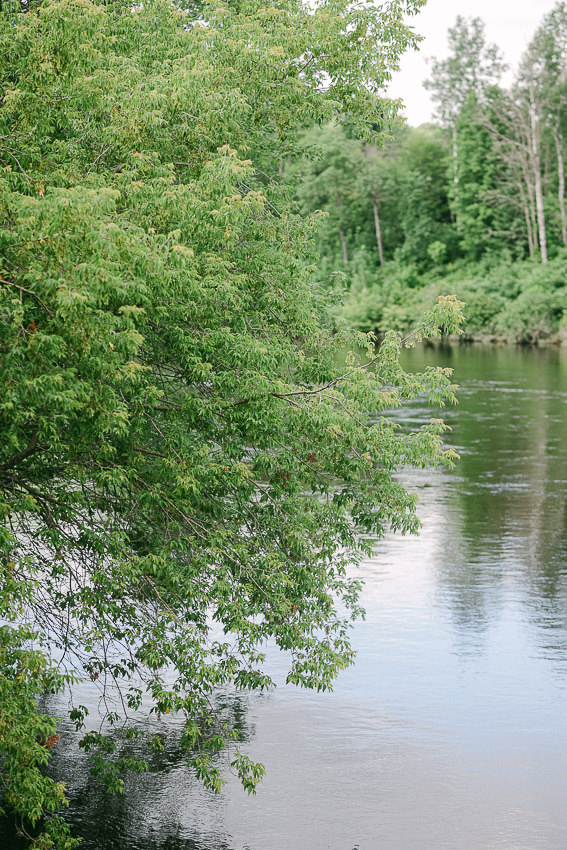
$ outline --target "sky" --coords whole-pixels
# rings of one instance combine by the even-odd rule
[[[402,58],[400,72],[395,75],[389,90],[389,95],[394,98],[401,97],[405,104],[404,112],[410,125],[415,126],[431,120],[433,107],[429,95],[421,83],[429,76],[429,69],[426,61],[428,57],[444,58],[447,54],[447,30],[454,25],[457,16],[479,17],[484,21],[487,41],[498,45],[504,55],[506,63],[514,69],[544,15],[552,10],[557,4],[557,0],[473,0],[427,0],[426,6],[411,21],[414,29],[424,37],[418,53],[411,51]],[[510,73],[504,82],[510,82]]]

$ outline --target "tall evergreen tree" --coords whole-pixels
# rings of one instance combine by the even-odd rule
[[[455,216],[458,222],[460,211],[458,121],[461,112],[471,97],[481,101],[487,87],[497,83],[504,68],[502,57],[496,45],[485,43],[484,24],[478,16],[468,20],[458,15],[455,26],[448,30],[449,58],[442,60],[433,59],[431,63],[431,75],[424,85],[431,91],[433,100],[437,108],[437,118],[451,131],[452,147],[452,157],[453,193]]]

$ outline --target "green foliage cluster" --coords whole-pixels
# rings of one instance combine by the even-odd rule
[[[398,127],[383,150],[374,143],[353,137],[352,129],[337,123],[311,129],[303,135],[304,158],[289,168],[296,181],[296,197],[304,215],[318,208],[327,214],[318,236],[318,246],[322,256],[322,274],[334,268],[346,271],[350,277],[364,274],[365,258],[370,270],[380,264],[380,251],[373,206],[379,219],[380,239],[384,261],[396,260],[403,265],[422,270],[431,266],[430,246],[442,243],[448,260],[456,258],[458,244],[453,232],[447,183],[448,155],[442,131],[429,124],[418,129]],[[339,237],[342,228],[347,249],[344,257]]]
[[[100,692],[101,724],[93,727],[85,706],[72,703],[70,713],[95,771],[111,791],[122,791],[125,770],[144,770],[145,763],[120,756],[117,739],[144,736],[136,712],[179,713],[185,720],[183,740],[193,767],[206,786],[218,792],[223,780],[215,754],[233,735],[213,713],[213,696],[219,688],[261,689],[273,685],[263,666],[266,640],[289,652],[289,683],[325,690],[354,657],[347,632],[359,609],[359,583],[347,577],[346,566],[389,527],[407,532],[416,528],[415,499],[394,480],[399,465],[451,464],[455,454],[442,448],[443,423],[436,419],[413,433],[399,433],[386,411],[422,394],[437,403],[455,399],[449,372],[440,369],[409,375],[398,364],[402,338],[391,332],[377,350],[371,335],[332,332],[323,289],[316,284],[314,235],[321,216],[296,214],[281,162],[297,157],[300,130],[344,116],[358,134],[368,134],[393,107],[377,96],[399,55],[415,38],[401,20],[420,0],[352,4],[338,0],[305,5],[297,0],[206,2],[181,9],[164,0],[152,0],[137,7],[89,0],[47,0],[21,8],[5,3],[0,14],[0,632],[0,775],[5,801],[38,848],[76,846],[59,811],[65,788],[42,770],[57,743],[56,720],[39,710],[39,697],[88,680]],[[440,297],[414,336],[456,330],[462,317],[457,299]],[[264,772],[233,744],[230,758],[246,789],[252,791]],[[349,348],[352,353],[342,368],[337,354]]]
[[[374,282],[364,288],[355,283],[342,305],[337,310],[338,318],[352,327],[362,330],[370,326],[380,330],[410,327],[426,308],[440,293],[450,289],[466,304],[466,321],[464,325],[464,339],[490,337],[531,344],[563,335],[567,310],[567,257],[563,251],[545,266],[528,261],[456,264],[452,267],[434,269],[419,276],[419,286],[408,275],[408,269],[392,262],[382,272],[368,273],[367,280]]]
[[[322,254],[321,277],[328,281],[339,272],[347,286],[346,306],[336,314],[361,330],[411,326],[434,291],[457,291],[467,302],[468,333],[497,333],[510,339],[528,341],[558,336],[567,303],[562,276],[567,238],[564,137],[567,130],[567,5],[562,1],[544,18],[522,60],[510,91],[497,85],[504,66],[496,47],[485,42],[483,23],[477,18],[466,20],[460,16],[449,32],[450,56],[442,61],[434,60],[428,85],[437,107],[438,123],[414,128],[391,125],[391,138],[382,150],[339,123],[309,130],[302,139],[307,156],[302,165],[289,165],[297,179],[296,199],[303,214],[319,208],[328,215],[317,239]]]

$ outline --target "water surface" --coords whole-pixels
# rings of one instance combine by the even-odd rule
[[[226,698],[251,756],[266,763],[267,775],[255,798],[248,798],[233,776],[219,798],[203,790],[185,766],[176,742],[176,723],[170,721],[166,752],[156,757],[150,774],[130,779],[127,797],[108,800],[89,776],[83,757],[77,755],[71,732],[62,736],[55,762],[71,794],[70,817],[87,850],[296,850],[556,850],[567,848],[567,546],[566,523],[567,442],[567,354],[555,350],[473,347],[409,352],[405,357],[414,369],[430,363],[454,366],[461,404],[444,413],[453,428],[449,440],[463,456],[455,472],[405,472],[403,481],[418,492],[423,528],[418,538],[387,537],[362,569],[367,619],[354,629],[357,664],[340,676],[332,694],[314,694],[287,686],[269,694]],[[398,415],[415,423],[437,414],[419,405]],[[269,663],[285,677],[285,659],[274,656]],[[18,847],[3,825],[6,848]]]

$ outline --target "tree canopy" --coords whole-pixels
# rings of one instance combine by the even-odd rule
[[[430,78],[426,82],[436,108],[434,122],[415,128],[391,121],[386,126],[390,135],[382,146],[353,132],[348,122],[330,121],[323,127],[311,126],[301,138],[306,155],[300,163],[290,160],[288,168],[299,175],[295,192],[299,208],[306,213],[318,207],[328,214],[317,234],[321,274],[331,289],[337,277],[345,280],[348,291],[344,306],[336,308],[338,316],[362,330],[408,329],[439,292],[453,291],[468,304],[465,332],[528,342],[564,340],[567,328],[567,215],[565,201],[565,136],[567,5],[560,1],[540,22],[507,88],[498,82],[504,68],[497,46],[487,43],[481,19],[459,17],[448,31],[449,56],[431,62]]]
[[[454,399],[450,375],[441,369],[410,376],[398,363],[403,340],[391,333],[377,350],[370,335],[333,331],[317,276],[314,237],[321,214],[299,214],[280,164],[297,156],[298,132],[314,123],[341,119],[368,137],[395,107],[379,95],[400,54],[415,38],[403,20],[421,0],[391,0],[377,7],[372,3],[233,0],[180,7],[158,0],[135,6],[86,0],[47,0],[21,7],[5,2],[0,15],[0,553],[0,772],[6,802],[39,847],[71,848],[75,843],[60,812],[66,789],[42,771],[57,740],[57,720],[38,707],[38,696],[88,679],[100,691],[103,714],[98,732],[88,725],[85,707],[73,703],[70,711],[95,770],[111,790],[121,790],[123,770],[145,766],[116,752],[117,736],[143,736],[136,711],[185,716],[184,744],[196,773],[215,791],[223,782],[213,755],[231,735],[210,709],[218,687],[263,688],[272,684],[261,663],[267,639],[290,653],[289,682],[324,689],[354,657],[348,639],[349,622],[359,614],[357,581],[347,577],[346,566],[388,528],[416,529],[415,500],[392,476],[401,464],[451,463],[454,454],[441,448],[442,421],[434,419],[416,432],[400,433],[384,412],[422,394],[437,402]],[[426,317],[416,336],[457,328],[460,303],[446,297]],[[232,763],[250,791],[263,772],[232,744]],[[352,349],[343,367],[339,353]]]

